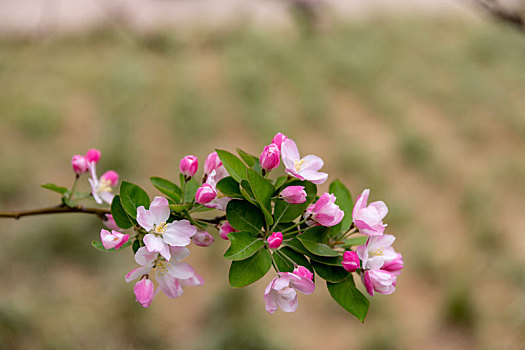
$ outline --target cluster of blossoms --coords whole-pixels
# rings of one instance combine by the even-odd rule
[[[182,261],[191,254],[188,247],[192,242],[199,247],[209,247],[216,240],[210,232],[216,231],[223,240],[229,241],[229,247],[223,256],[231,262],[229,280],[231,287],[244,287],[260,279],[273,267],[276,274],[264,291],[265,308],[270,314],[280,309],[286,312],[296,311],[298,304],[298,292],[308,295],[315,291],[314,274],[326,281],[330,294],[340,305],[363,321],[368,309],[368,299],[354,286],[353,273],[358,274],[368,294],[389,294],[395,291],[397,277],[403,267],[403,257],[393,249],[394,236],[384,233],[386,225],[382,222],[389,210],[381,200],[367,205],[370,190],[364,190],[353,205],[349,190],[337,179],[329,185],[329,191],[317,195],[317,186],[327,182],[328,174],[320,171],[324,164],[320,157],[313,155],[301,156],[295,141],[278,132],[269,144],[264,147],[259,158],[238,149],[239,157],[225,150],[217,150],[208,155],[204,163],[202,177],[197,180],[198,158],[189,154],[180,160],[180,185],[160,177],[151,177],[151,183],[164,195],[151,198],[141,187],[123,180],[117,194],[115,190],[119,175],[110,169],[98,179],[95,168],[101,157],[101,151],[91,149],[84,155],[73,155],[72,166],[76,176],[71,191],[54,185],[45,187],[63,194],[62,205],[80,211],[75,196],[75,183],[83,173],[89,173],[90,197],[98,204],[110,204],[110,209],[94,209],[90,211],[100,215],[107,229],[100,230],[100,241],[91,243],[97,248],[107,251],[119,251],[131,245],[136,263],[140,265],[125,276],[127,283],[136,280],[134,287],[135,299],[144,307],[149,307],[159,290],[172,299],[179,297],[186,286],[201,286],[204,282],[191,265]],[[222,215],[214,218],[196,216],[211,209],[222,211]],[[283,174],[271,180],[270,174],[278,169],[281,164],[285,167]],[[122,230],[133,230],[129,234]]]

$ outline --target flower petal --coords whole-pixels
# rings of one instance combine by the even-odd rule
[[[165,243],[164,242],[162,238],[157,236],[153,234],[149,234],[145,235],[143,240],[147,248],[150,252],[157,252],[161,254],[165,259],[169,261],[171,257],[170,251],[169,250],[169,246]]]
[[[128,272],[125,276],[125,281],[128,282],[129,282],[138,278],[144,275],[149,273],[150,269],[151,268],[145,267],[140,267]]]
[[[141,206],[137,208],[137,221],[141,227],[143,227],[146,231],[150,231],[153,229],[155,221],[153,216],[151,212],[145,209],[144,206]]]
[[[158,225],[166,222],[170,215],[170,210],[168,200],[165,198],[160,196],[156,196],[150,205],[149,210],[153,216],[154,224]]]
[[[187,279],[193,277],[195,274],[194,270],[192,266],[186,263],[173,262],[169,264],[168,269],[168,273],[172,276],[179,279]]]
[[[184,258],[190,255],[190,251],[188,248],[182,247],[175,247],[171,246],[169,247],[171,254],[173,260],[180,261],[184,259]]]
[[[301,171],[310,170],[317,172],[318,170],[322,168],[324,164],[323,160],[319,157],[314,155],[308,155],[301,159],[304,161],[302,168],[301,166]]]
[[[157,257],[158,253],[156,252],[149,251],[147,247],[140,247],[135,254],[135,261],[140,265],[150,267],[148,266],[153,266],[153,262]]]
[[[328,174],[323,172],[319,172],[311,170],[303,170],[299,171],[299,173],[300,177],[301,176],[305,179],[315,184],[320,184],[324,183],[327,179],[328,178]]]

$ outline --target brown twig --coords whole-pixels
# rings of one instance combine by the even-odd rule
[[[515,28],[525,33],[525,20],[524,15],[517,10],[513,10],[506,8],[500,4],[499,4],[497,0],[475,0],[473,1],[482,7],[488,12],[496,18],[511,25]]]
[[[102,218],[106,214],[110,214],[110,209],[96,208],[84,207],[80,206],[74,207],[70,207],[62,205],[52,207],[29,210],[25,210],[10,212],[0,212],[0,218],[11,218],[18,219],[25,216],[44,215],[48,214],[71,213],[83,213],[94,214]]]

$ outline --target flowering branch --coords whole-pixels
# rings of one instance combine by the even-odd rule
[[[112,212],[108,209],[100,208],[85,207],[81,206],[71,207],[63,205],[56,206],[38,209],[29,210],[25,210],[10,212],[0,212],[0,218],[11,218],[18,219],[25,216],[30,216],[51,214],[74,213],[83,213],[94,214],[102,218],[105,214],[109,214]]]

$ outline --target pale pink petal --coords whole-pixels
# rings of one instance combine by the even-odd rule
[[[138,278],[144,275],[149,273],[150,269],[151,268],[145,267],[140,267],[131,271],[125,275],[125,281],[128,282],[129,282]]]
[[[290,279],[290,286],[302,293],[308,295],[313,293],[315,288],[315,285],[313,281],[303,277],[299,277],[295,276],[291,278]]]
[[[144,206],[139,206],[137,209],[137,221],[141,227],[143,227],[146,231],[150,231],[153,229],[155,222],[154,218],[151,212],[145,209]]]
[[[323,172],[319,172],[311,170],[301,170],[300,172],[299,170],[299,175],[303,177],[304,179],[309,181],[315,184],[320,184],[324,183],[327,179],[328,178],[328,174]]]
[[[304,161],[302,168],[301,166],[301,172],[307,170],[311,170],[316,172],[323,167],[324,163],[323,161],[320,157],[313,155],[308,155],[301,159]]]
[[[267,293],[265,293],[264,297],[265,303],[265,307],[266,311],[272,314],[276,311],[277,311],[279,307],[278,304],[278,296],[276,291],[271,290]],[[267,288],[268,291],[269,287],[271,289],[272,282],[271,281]]]
[[[175,233],[189,237],[192,237],[197,231],[196,227],[191,224],[188,220],[180,220],[178,221],[174,221],[171,223],[166,225],[166,228],[165,233]]]
[[[147,247],[144,246],[139,248],[135,254],[135,260],[139,265],[146,266],[153,266],[153,263],[157,257],[158,253],[157,252],[149,251]]]
[[[187,279],[193,277],[195,273],[193,267],[190,265],[186,263],[173,262],[169,264],[168,269],[168,273],[172,276],[179,279]]]
[[[370,190],[369,189],[365,189],[362,193],[363,194],[359,195],[354,206],[353,213],[353,217],[356,218],[357,216],[357,212],[362,209],[366,208]]]
[[[169,247],[171,254],[173,260],[180,261],[184,259],[184,258],[190,255],[190,251],[188,248],[182,247],[177,247],[171,246]]]
[[[146,235],[145,235],[143,240],[147,248],[150,252],[157,252],[161,254],[165,259],[169,261],[171,257],[171,256],[168,245],[164,243],[163,239],[153,234],[148,234]]]
[[[386,205],[383,201],[378,201],[371,203],[370,206],[374,207],[377,211],[381,219],[382,219],[387,215],[388,211],[388,209]]]
[[[168,200],[165,198],[160,196],[156,196],[150,205],[149,210],[153,217],[154,224],[158,225],[166,222],[170,215],[170,210]]]
[[[154,295],[154,286],[152,282],[149,278],[144,278],[135,284],[134,289],[135,296],[137,301],[144,307],[148,307],[151,303],[153,299]]]
[[[276,290],[281,290],[285,288],[289,287],[290,281],[290,275],[291,277],[292,273],[287,272],[279,274],[281,276],[275,279],[274,279],[272,288]]]
[[[281,158],[286,168],[292,170],[290,169],[295,169],[295,162],[296,160],[300,160],[300,155],[297,146],[293,140],[289,139],[287,139],[282,143],[281,148]]]
[[[298,304],[298,300],[297,293],[291,288],[289,288],[285,291],[283,291],[279,292],[279,296],[277,300],[279,307],[285,312],[292,312],[296,311]]]
[[[157,273],[157,280],[159,284],[159,288],[170,298],[176,298],[183,294],[183,290],[179,280],[167,274],[162,276]]]
[[[199,275],[197,274],[193,274],[195,275],[187,279],[181,280],[180,282],[182,286],[199,286],[204,284],[204,279]]]

